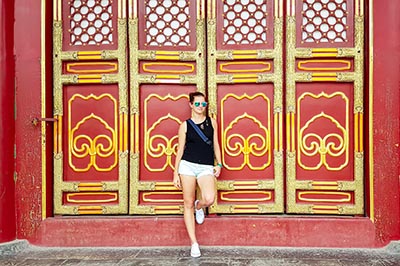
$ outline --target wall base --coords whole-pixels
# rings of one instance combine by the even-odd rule
[[[204,225],[196,225],[196,233],[200,244],[204,246],[259,246],[312,247],[363,248],[376,247],[374,224],[367,218],[362,217],[358,218],[315,217],[311,218],[307,217],[256,216],[252,217],[224,216],[207,217]],[[27,240],[33,244],[41,246],[74,247],[106,247],[151,246],[181,246],[190,244],[182,216],[161,217],[62,217],[48,218],[42,222],[35,237]]]

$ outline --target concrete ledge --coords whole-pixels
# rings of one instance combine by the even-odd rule
[[[392,253],[396,253],[400,254],[400,241],[391,241],[388,245],[383,248],[387,251],[385,252]]]
[[[12,255],[16,253],[29,247],[29,244],[27,240],[14,240],[14,241],[3,243],[0,244],[0,256],[7,255]]]

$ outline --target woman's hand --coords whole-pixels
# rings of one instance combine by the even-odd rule
[[[176,188],[181,189],[181,183],[179,174],[176,172],[174,172],[173,183]]]
[[[222,167],[220,165],[216,165],[215,167],[214,165],[214,175],[217,179],[218,178],[221,172]]]

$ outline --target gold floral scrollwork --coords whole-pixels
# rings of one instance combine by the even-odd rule
[[[271,161],[271,145],[270,138],[271,140],[270,132],[267,128],[263,126],[261,122],[255,118],[245,113],[231,122],[224,132],[223,143],[223,147],[226,154],[232,157],[237,157],[243,154],[243,161],[241,165],[235,167],[231,165],[226,165],[227,169],[232,170],[240,170],[247,166],[253,170],[262,170],[266,168],[270,165]],[[258,126],[262,133],[263,134],[257,133],[252,134],[247,137],[237,133],[229,133],[231,132],[235,132],[235,125],[240,121],[245,119],[249,119]],[[260,166],[253,166],[250,160],[251,156],[262,157],[266,156],[267,158],[265,163]]]
[[[117,123],[117,101],[109,94],[105,94],[98,96],[92,94],[86,97],[76,93],[69,101],[68,141],[69,145],[69,164],[72,169],[77,172],[88,172],[92,167],[98,171],[102,172],[106,172],[111,170],[117,166],[118,162]],[[84,117],[73,125],[72,120],[72,114],[75,110],[71,107],[77,98],[86,101],[93,99],[98,101],[107,97],[112,102],[114,110],[114,126],[112,126],[104,119],[93,113]],[[96,124],[100,133],[96,135],[84,134],[86,126]],[[100,159],[103,163],[98,163]]]
[[[152,171],[162,172],[169,167],[174,168],[172,159],[174,154],[175,156],[178,144],[178,135],[169,138],[163,135],[158,134],[152,135],[152,132],[157,131],[155,130],[162,126],[162,122],[166,121],[171,120],[176,122],[178,126],[182,123],[180,120],[168,114],[167,116],[159,118],[146,132],[145,145],[146,156],[144,156],[146,168]],[[147,154],[152,158],[161,158],[165,156],[165,163],[160,167],[149,166],[148,158]]]
[[[161,96],[156,94],[149,94],[144,102],[144,153],[143,157],[144,161],[144,165],[149,171],[156,172],[160,172],[164,171],[168,168],[174,169],[173,161],[173,157],[176,153],[178,144],[178,137],[176,134],[178,128],[182,121],[174,115],[170,113],[163,114],[159,116],[150,115],[150,110],[156,106],[170,103],[187,104],[188,95],[182,94],[177,96],[173,96],[169,94],[165,96]],[[167,129],[173,129],[171,130],[165,130]]]
[[[264,93],[257,93],[251,96],[246,94],[241,95],[227,94],[221,101],[221,146],[224,164],[228,170],[242,170],[246,165],[249,169],[258,171],[263,170],[270,166],[272,162],[271,109],[270,99]],[[263,110],[261,113],[255,110],[249,110],[244,113],[240,114],[228,119],[229,112],[225,111],[233,107],[236,108],[242,104],[250,103],[259,105],[259,108]]]
[[[336,171],[340,171],[349,164],[349,124],[348,120],[349,114],[349,107],[348,100],[344,94],[339,92],[329,95],[323,93],[316,95],[310,93],[306,93],[301,96],[299,100],[298,115],[299,113],[298,126],[299,130],[298,137],[298,163],[303,169],[310,170],[317,170],[324,166],[327,170]],[[325,113],[323,111],[313,116],[302,126],[301,119],[302,117],[300,112],[301,108],[301,101],[307,96],[318,99],[322,97],[331,98],[338,96],[342,98],[345,106],[345,111],[344,126],[332,116]],[[322,133],[312,131],[316,124],[323,125],[329,132]],[[335,161],[335,165],[333,165],[333,161]]]

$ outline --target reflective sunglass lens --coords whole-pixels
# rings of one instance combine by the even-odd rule
[[[200,102],[202,103],[198,102],[194,102],[194,106],[197,107],[199,107],[201,104],[202,107],[206,107],[207,106],[207,102]]]

